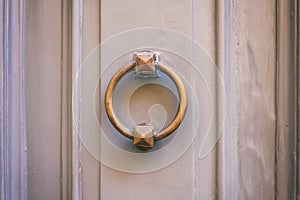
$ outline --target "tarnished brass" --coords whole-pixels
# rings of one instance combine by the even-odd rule
[[[143,77],[156,77],[156,61],[157,57],[151,52],[145,51],[147,52],[135,53],[134,57],[135,61],[135,71],[136,75]]]
[[[148,125],[143,124],[141,125],[136,125],[135,129],[134,127],[133,135],[134,139],[133,140],[133,145],[139,148],[145,149],[149,149],[153,147],[154,143],[154,130],[152,126],[148,126]]]
[[[105,100],[105,106],[107,115],[109,119],[115,128],[122,134],[126,137],[133,139],[133,144],[138,147],[143,148],[152,148],[154,140],[159,140],[165,138],[177,129],[181,123],[184,117],[186,111],[187,103],[187,97],[186,93],[185,88],[181,80],[175,72],[166,66],[160,63],[156,60],[157,56],[148,52],[143,52],[141,53],[135,53],[135,62],[130,65],[123,68],[118,71],[112,78],[109,83],[106,91]],[[113,93],[114,89],[121,77],[127,73],[132,70],[135,70],[136,72],[141,70],[145,72],[152,72],[149,74],[157,74],[157,69],[169,76],[175,84],[178,91],[179,97],[179,105],[175,116],[170,124],[158,133],[154,133],[153,129],[148,128],[151,126],[143,125],[138,125],[131,131],[127,128],[122,125],[118,120],[114,112],[113,107],[112,101]],[[142,65],[143,69],[137,69],[137,67],[141,67]],[[148,76],[141,76],[146,78],[150,76]]]
[[[135,64],[133,62],[132,64],[119,70],[112,78],[110,81],[106,91],[105,100],[105,107],[107,115],[109,119],[116,129],[122,134],[126,137],[133,139],[133,134],[125,127],[118,121],[113,110],[113,106],[112,101],[113,91],[116,85],[122,76],[131,70],[135,67]]]

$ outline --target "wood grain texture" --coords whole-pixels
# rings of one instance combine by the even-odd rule
[[[233,2],[234,10],[233,20],[236,21],[234,29],[235,51],[235,70],[237,70],[237,96],[236,100],[237,110],[238,153],[239,189],[238,196],[242,199],[273,199],[275,192],[275,156],[274,152],[275,148],[276,115],[275,108],[275,83],[276,61],[276,3],[274,0],[254,1],[240,1],[238,0]]]

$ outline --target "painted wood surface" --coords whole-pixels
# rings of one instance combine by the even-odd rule
[[[0,2],[1,15],[0,20],[1,31],[0,34],[1,39],[0,40],[0,89],[0,199],[27,199],[27,156],[28,151],[26,146],[25,103],[24,72],[25,72],[24,59],[24,15],[24,1],[12,1],[4,0]]]
[[[237,106],[238,139],[239,181],[240,187],[239,198],[260,199],[270,199],[274,198],[275,188],[274,189],[275,179],[275,157],[274,150],[276,146],[275,141],[276,127],[275,98],[274,94],[275,90],[276,60],[276,1],[255,1],[251,2],[239,1],[237,4],[236,17],[237,21],[236,34],[236,46],[238,55],[236,57],[238,76],[237,81],[238,85]]]
[[[135,0],[128,1],[104,0],[99,1],[79,0],[30,1],[0,0],[0,21],[1,28],[0,79],[0,143],[1,147],[0,162],[0,199],[141,199],[220,199],[296,199],[299,194],[298,180],[299,176],[298,142],[299,138],[299,76],[299,3],[295,0],[263,0],[245,1],[239,0],[193,1],[161,1],[155,0],[147,3]],[[195,40],[204,47],[221,71],[226,88],[226,121],[223,134],[213,151],[204,159],[198,159],[198,153],[203,138],[197,137],[193,144],[183,156],[172,165],[156,172],[137,175],[117,171],[104,166],[92,156],[80,142],[72,120],[72,86],[81,63],[96,45],[113,35],[134,28],[146,27],[152,26],[172,29],[183,33]]]
[[[43,197],[45,199],[59,199],[61,190],[61,171],[62,163],[60,157],[62,152],[61,145],[62,129],[61,125],[62,119],[62,112],[61,108],[62,98],[61,94],[62,86],[62,46],[63,42],[62,33],[62,5],[60,0],[55,1],[28,1],[25,6],[25,32],[24,36],[25,40],[25,56],[24,60],[25,66],[26,116],[26,124],[28,155],[27,159],[28,165],[28,199],[38,199]]]

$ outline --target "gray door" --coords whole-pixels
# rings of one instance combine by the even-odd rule
[[[1,0],[0,75],[0,199],[106,199],[110,200],[127,199],[266,199],[297,199],[299,194],[298,178],[299,106],[299,10],[299,3],[295,0],[255,0],[251,1],[233,0],[212,1],[206,0],[127,1],[107,0],[55,0],[51,1],[43,0]],[[199,156],[204,139],[202,134],[196,132],[195,137],[186,150],[175,160],[156,170],[150,170],[146,173],[133,173],[101,162],[82,141],[76,126],[78,115],[74,115],[74,98],[86,95],[83,91],[75,87],[82,64],[97,47],[102,58],[106,49],[99,44],[138,30],[145,30],[146,26],[162,30],[152,40],[159,40],[161,44],[169,45],[170,41],[163,30],[182,35],[203,48],[207,57],[216,65],[225,95],[218,95],[218,89],[212,96],[212,104],[222,104],[226,114],[222,126],[212,123],[215,132],[221,130],[208,154],[203,157]],[[192,84],[192,89],[198,90],[199,84],[192,71],[184,71]],[[95,106],[99,119],[104,111],[100,103]],[[103,79],[111,79],[112,71],[107,73]],[[217,108],[214,117],[222,116]],[[101,98],[104,94],[100,91],[95,93]],[[194,124],[198,118],[189,116]],[[169,57],[171,61],[177,63],[176,58]],[[120,63],[126,65],[126,61],[121,59]],[[83,116],[81,122],[89,119]],[[199,108],[205,104],[200,102]]]

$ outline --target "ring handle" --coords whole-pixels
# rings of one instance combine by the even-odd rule
[[[108,117],[110,121],[117,130],[123,135],[128,138],[133,139],[133,145],[141,149],[149,149],[153,147],[155,141],[160,140],[168,136],[174,132],[179,126],[183,120],[186,111],[187,105],[187,97],[185,88],[181,80],[177,74],[172,70],[168,67],[160,63],[158,59],[160,55],[156,52],[146,51],[134,53],[134,62],[128,66],[122,68],[117,72],[113,76],[110,81],[107,87],[105,97],[105,109]],[[162,72],[169,76],[176,86],[179,96],[179,103],[176,114],[171,123],[166,127],[157,133],[155,133],[153,127],[146,124],[138,124],[133,128],[132,132],[121,123],[118,120],[114,111],[113,106],[113,93],[116,86],[119,81],[124,75],[134,69],[136,76],[143,78],[148,78],[159,77],[157,72]]]

